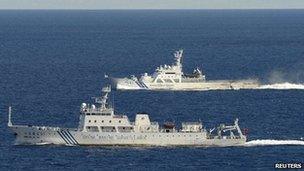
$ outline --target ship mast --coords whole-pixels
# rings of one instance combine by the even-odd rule
[[[106,104],[107,106],[108,95],[111,91],[111,86],[109,86],[102,88],[102,90],[103,95],[104,96],[100,97],[95,98],[95,103],[97,103],[101,104],[101,109],[105,109],[107,108]]]
[[[183,53],[183,52],[182,48],[181,50],[175,52],[174,54],[176,62],[175,65],[179,67],[180,68],[182,68],[182,62],[181,61]]]

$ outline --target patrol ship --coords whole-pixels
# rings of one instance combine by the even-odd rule
[[[80,110],[79,124],[78,128],[67,128],[43,126],[17,125],[13,125],[11,121],[11,106],[9,110],[8,127],[13,131],[16,137],[15,144],[20,145],[39,145],[50,144],[74,146],[83,145],[100,145],[104,146],[109,145],[140,146],[236,146],[243,145],[246,141],[246,135],[243,134],[238,124],[238,119],[234,120],[234,125],[228,126],[222,124],[218,127],[207,131],[203,126],[201,122],[185,122],[181,124],[181,128],[179,129],[171,122],[166,122],[161,126],[156,122],[151,122],[148,114],[144,113],[136,114],[135,122],[130,122],[126,115],[115,114],[113,108],[108,102],[108,95],[111,91],[111,87],[104,87],[102,90],[103,96],[101,97],[95,98],[95,103],[91,104],[82,103]]]
[[[195,91],[204,90],[230,90],[247,89],[251,89],[259,87],[261,85],[257,79],[233,80],[206,80],[206,77],[199,68],[194,69],[193,74],[184,74],[182,70],[182,64],[183,50],[179,50],[174,53],[175,61],[172,65],[162,65],[156,68],[155,72],[151,76],[147,73],[142,74],[139,78],[133,75],[127,78],[111,78],[106,75],[105,77],[110,79],[115,88],[119,90],[185,90]]]

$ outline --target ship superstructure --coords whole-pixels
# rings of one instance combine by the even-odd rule
[[[153,74],[144,73],[139,77],[132,75],[127,78],[110,78],[115,88],[121,90],[183,90],[222,90],[233,89],[231,90],[240,89],[250,89],[259,87],[259,82],[255,79],[233,80],[206,80],[206,76],[203,74],[202,70],[198,68],[194,69],[193,74],[187,74],[183,73],[182,66],[183,50],[179,50],[174,53],[174,57],[175,61],[172,65],[162,65],[156,68]]]
[[[236,146],[244,144],[246,141],[246,137],[242,132],[238,124],[238,119],[235,120],[234,125],[228,126],[222,124],[216,129],[214,129],[207,131],[201,122],[185,122],[181,124],[181,128],[177,128],[173,122],[167,122],[162,125],[156,122],[152,122],[147,113],[140,113],[136,114],[134,122],[131,122],[126,115],[116,114],[115,115],[113,107],[108,103],[108,96],[111,90],[110,86],[102,89],[103,96],[95,99],[95,104],[90,104],[82,103],[80,109],[79,124],[78,128],[67,128],[43,126],[17,125],[12,124],[11,119],[11,108],[9,108],[9,114],[8,127],[15,133],[16,137],[15,144],[47,144],[70,145],[118,145],[141,146]]]

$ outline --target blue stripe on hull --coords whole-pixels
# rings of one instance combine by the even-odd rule
[[[59,132],[61,131],[57,131],[57,132],[67,145],[68,144],[70,143],[63,137],[63,135]]]
[[[69,137],[73,140],[74,144],[78,144],[77,145],[79,144],[69,131],[67,130],[66,132]]]
[[[137,81],[134,82],[141,88],[143,88],[143,86]]]
[[[66,132],[62,130],[61,132],[64,137],[69,141],[71,145],[75,145],[75,144],[72,140],[67,134]]]
[[[147,89],[148,89],[147,85],[143,82],[141,82],[142,85]]]

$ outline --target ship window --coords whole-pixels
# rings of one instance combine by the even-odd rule
[[[86,127],[88,131],[93,132],[99,132],[98,127],[96,126],[88,126]]]
[[[121,123],[121,120],[119,120],[119,123]]]
[[[122,128],[125,129],[125,127]]]
[[[92,115],[89,113],[85,114],[88,115]]]
[[[97,121],[98,120],[93,121],[96,123]]]
[[[108,122],[111,123],[111,120]]]
[[[103,120],[100,122],[104,123],[104,120]]]
[[[92,120],[89,120],[89,124],[91,121]]]

